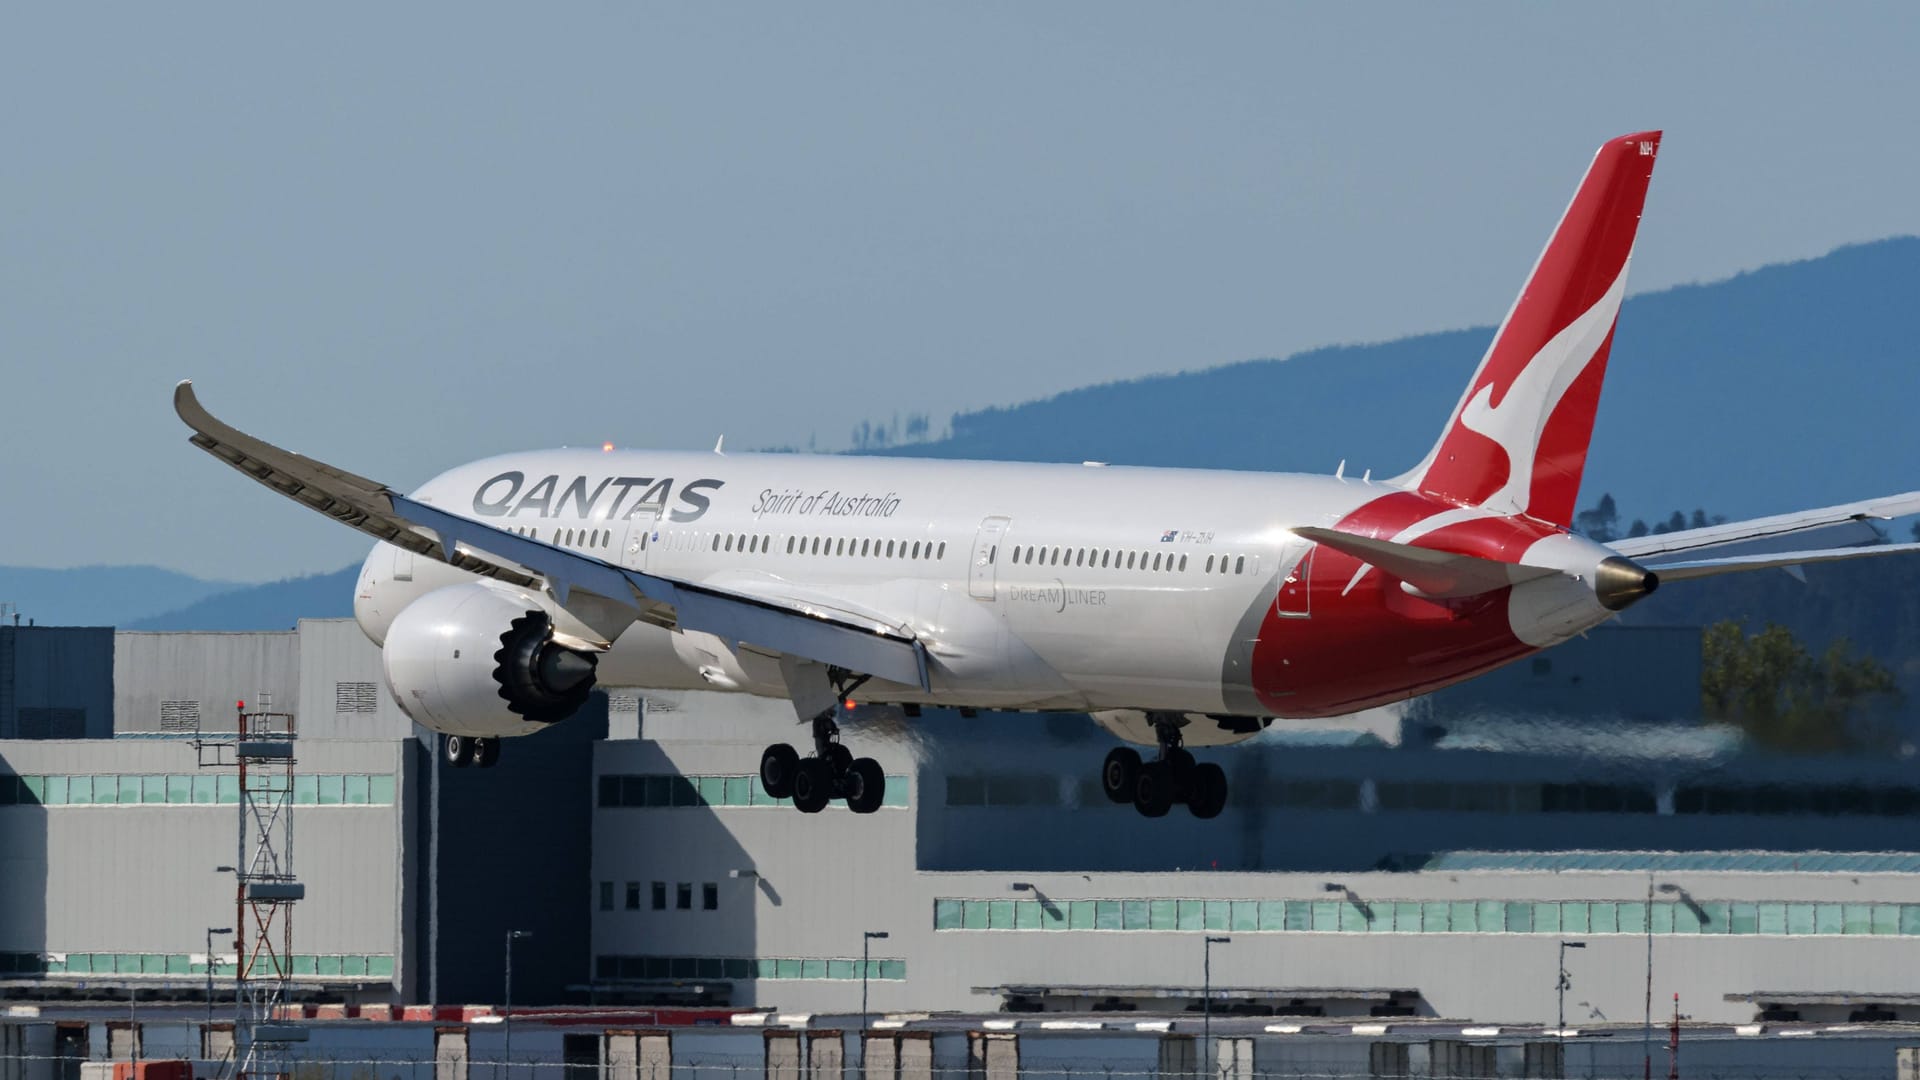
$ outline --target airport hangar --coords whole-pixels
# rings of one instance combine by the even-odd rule
[[[0,991],[15,1002],[205,998],[209,928],[232,923],[236,792],[230,771],[200,765],[193,744],[231,731],[238,698],[297,714],[297,870],[307,894],[295,910],[294,977],[306,999],[354,1004],[499,1001],[505,933],[530,930],[514,960],[518,1004],[709,1005],[842,1013],[858,1007],[864,981],[873,1011],[1192,1011],[1208,977],[1221,1013],[1359,1019],[1441,1017],[1492,1023],[1554,1024],[1562,958],[1567,1025],[1639,1024],[1646,1008],[1649,955],[1656,1024],[1679,1007],[1699,1023],[1920,1021],[1911,973],[1920,963],[1920,786],[1903,760],[1764,758],[1674,716],[1698,700],[1698,631],[1613,628],[1435,699],[1431,708],[1307,732],[1280,730],[1212,755],[1230,771],[1235,801],[1218,820],[1147,819],[1102,797],[1095,773],[1111,739],[1080,717],[855,710],[845,738],[888,769],[888,806],[865,818],[836,807],[812,817],[767,800],[752,777],[761,746],[792,727],[786,704],[721,694],[649,695],[613,687],[554,731],[512,742],[495,770],[447,770],[385,691],[378,654],[350,620],[310,620],[282,633],[139,633],[87,628],[0,627]],[[214,996],[233,969],[232,943],[212,942]],[[1527,723],[1517,718],[1618,713],[1634,721]],[[1614,687],[1617,669],[1648,676]]]

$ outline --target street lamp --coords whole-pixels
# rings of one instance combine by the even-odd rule
[[[1202,1065],[1211,1072],[1214,1068],[1208,1063],[1211,1045],[1211,998],[1210,953],[1212,944],[1225,944],[1231,941],[1231,937],[1210,935],[1203,938],[1203,1028]]]
[[[1651,1080],[1651,1058],[1652,1038],[1651,1009],[1653,982],[1653,910],[1656,888],[1653,873],[1649,871],[1645,919],[1646,949],[1645,1012],[1643,1034],[1643,1069],[1646,1080]],[[1680,886],[1672,883],[1661,883],[1657,891],[1670,894],[1681,892]]]
[[[869,1027],[868,1014],[868,988],[870,945],[872,941],[889,939],[889,933],[884,931],[864,931],[861,970],[862,992],[861,1017],[862,1030],[864,1031]]]
[[[209,1026],[213,1023],[214,971],[213,939],[215,935],[224,935],[233,933],[232,928],[206,928],[206,955],[205,959],[207,1006],[207,1022]]]
[[[521,930],[508,930],[505,936],[505,997],[503,1018],[504,1032],[504,1043],[503,1056],[506,1060],[509,1076],[511,1067],[511,1051],[512,965],[513,945],[516,939],[531,938],[532,932]]]
[[[1565,965],[1565,954],[1568,949],[1584,949],[1587,943],[1562,940],[1559,944],[1559,967],[1557,984],[1558,1004],[1557,1036],[1563,1045],[1565,1036],[1564,1007],[1565,992],[1570,987],[1570,977]]]

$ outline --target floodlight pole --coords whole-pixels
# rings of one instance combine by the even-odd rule
[[[863,938],[861,973],[862,992],[861,1011],[861,1027],[863,1032],[870,1026],[868,1004],[868,986],[870,959],[870,945],[873,940],[884,940],[889,938],[889,933],[884,931],[863,931]]]
[[[1564,1046],[1565,1034],[1564,1003],[1565,993],[1570,984],[1569,974],[1566,968],[1565,954],[1568,949],[1584,949],[1587,943],[1563,940],[1559,942],[1557,992],[1558,1001],[1556,1034],[1562,1046],[1562,1058],[1564,1064]]]
[[[1207,1063],[1211,1045],[1211,999],[1210,950],[1212,945],[1230,943],[1230,936],[1204,936],[1203,945],[1203,1042],[1201,1050],[1202,1064],[1209,1072],[1216,1071]]]
[[[516,939],[528,938],[532,936],[531,932],[520,930],[507,930],[505,937],[505,962],[504,966],[505,988],[505,995],[503,1015],[504,1041],[503,1056],[510,1077],[511,1063],[512,1003],[512,965],[513,945]]]

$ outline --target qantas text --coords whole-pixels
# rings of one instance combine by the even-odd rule
[[[562,487],[559,475],[547,475],[528,485],[524,472],[506,471],[487,480],[476,490],[472,504],[475,514],[492,517],[516,517],[529,513],[544,518],[576,515],[581,518],[607,520],[631,517],[646,507],[665,507],[676,491],[674,478],[610,477],[593,482],[586,476],[574,476]],[[711,497],[725,482],[709,478],[690,481],[678,487],[678,506],[667,515],[672,522],[690,522],[702,517],[710,507]],[[604,496],[611,500],[601,513],[595,514]],[[637,490],[641,493],[629,502],[629,497]]]

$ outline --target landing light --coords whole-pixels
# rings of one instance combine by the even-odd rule
[[[601,449],[604,452],[610,452],[614,449],[614,445],[611,441],[603,442]]]

